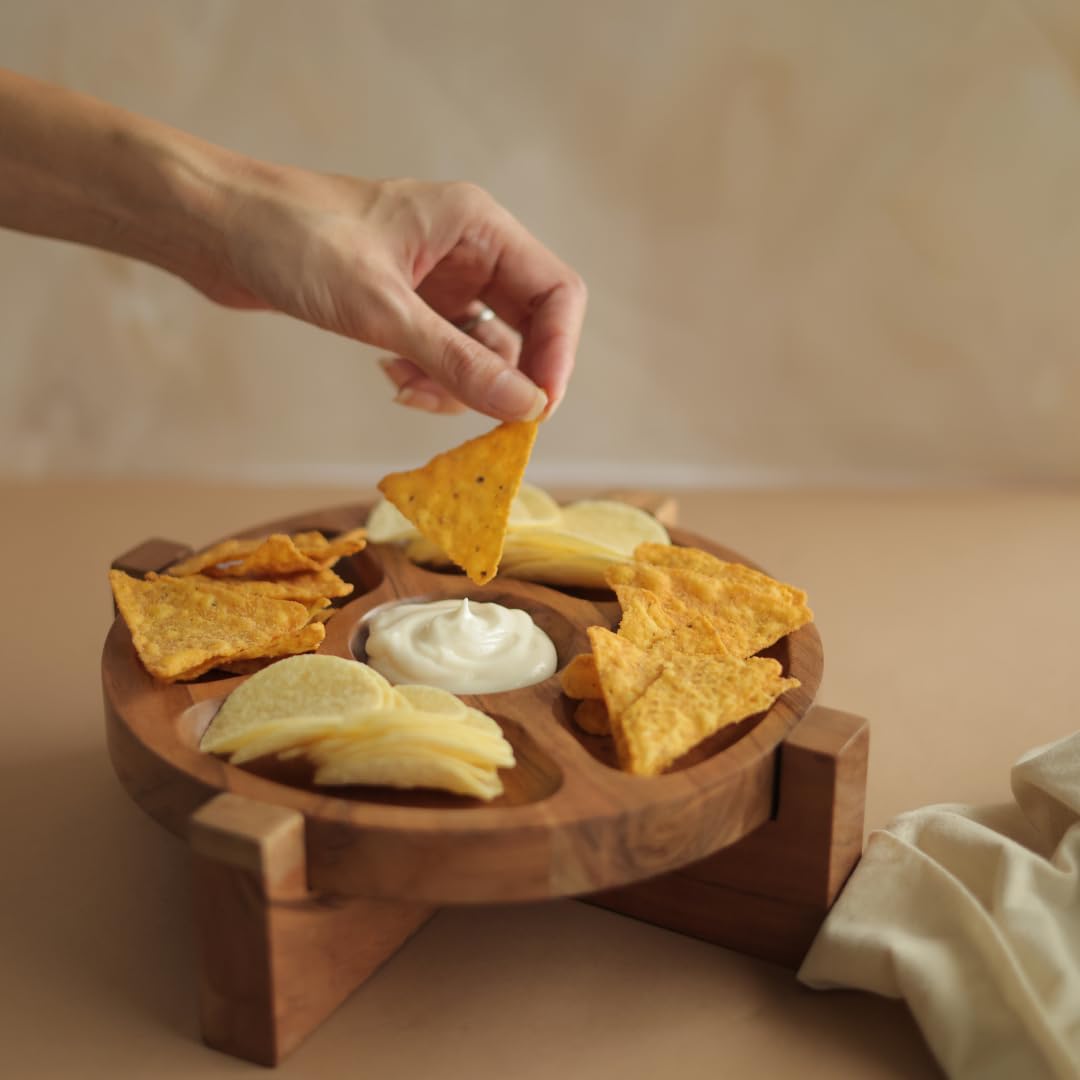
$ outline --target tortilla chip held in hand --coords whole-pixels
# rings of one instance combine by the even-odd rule
[[[447,452],[438,455],[422,468],[386,476],[377,487],[427,539],[438,545],[476,584],[485,584],[495,576],[502,556],[511,504],[520,485],[537,433],[537,422],[508,422]]]

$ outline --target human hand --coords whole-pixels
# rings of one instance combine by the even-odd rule
[[[586,304],[586,288],[578,275],[543,246],[485,191],[471,184],[365,180],[260,166],[256,175],[244,178],[226,201],[223,215],[226,258],[210,279],[192,281],[212,298],[232,306],[272,308],[393,353],[382,365],[397,389],[399,403],[433,412],[456,412],[467,406],[500,419],[534,418],[554,409],[563,396],[572,371]],[[469,334],[456,327],[488,306],[498,317],[476,324]]]

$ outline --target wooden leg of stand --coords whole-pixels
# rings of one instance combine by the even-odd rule
[[[778,749],[778,796],[775,817],[738,843],[681,870],[626,887],[589,896],[588,901],[646,921],[792,967],[798,966],[835,898],[861,854],[869,730],[866,719],[815,706]]]
[[[303,815],[225,793],[209,801],[191,816],[190,835],[193,857],[195,917],[200,969],[200,1004],[203,1036],[210,1046],[263,1065],[276,1065],[387,959],[432,915],[432,909],[381,901],[316,895],[307,890]]]

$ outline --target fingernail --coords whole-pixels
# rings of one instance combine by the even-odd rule
[[[525,420],[535,420],[541,416],[547,405],[547,395],[526,377],[514,369],[506,369],[498,373],[491,385],[487,401],[488,407],[493,411]]]
[[[395,403],[408,407],[430,412],[439,412],[441,403],[438,397],[429,391],[412,389],[406,386],[394,398]]]

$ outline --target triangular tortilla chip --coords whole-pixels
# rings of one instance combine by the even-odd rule
[[[733,655],[743,657],[752,655],[812,620],[813,615],[808,606],[805,592],[762,575],[752,584],[742,574],[719,577],[681,569],[666,569],[641,563],[613,565],[605,574],[610,586],[631,585],[647,589],[661,595],[672,595],[693,611],[705,614],[712,622],[721,639]]]
[[[189,579],[161,576],[143,582],[115,569],[108,574],[117,606],[131,633],[138,654],[148,672],[168,682],[212,660],[268,648],[276,641],[308,623],[308,610],[300,603],[229,591],[203,588]]]
[[[595,659],[597,671],[606,706],[610,714],[621,713],[640,697],[651,682],[658,677],[662,667],[662,660],[651,656],[643,650],[603,627],[589,627],[587,631]]]
[[[438,455],[422,468],[386,476],[378,485],[380,491],[430,540],[438,545],[476,584],[485,584],[495,576],[502,554],[511,503],[520,485],[537,432],[537,422],[508,422],[447,452]]]
[[[609,711],[611,727],[621,767],[637,775],[657,775],[692,748],[726,726],[768,709],[780,694],[799,685],[796,679],[782,678],[780,664],[774,660],[754,657],[749,659],[719,658],[704,656],[673,656],[664,663],[662,671],[630,706],[620,712]]]

